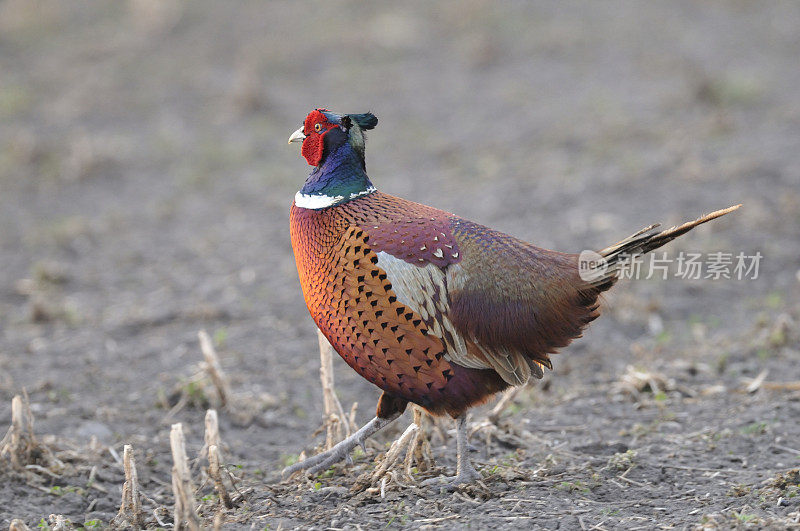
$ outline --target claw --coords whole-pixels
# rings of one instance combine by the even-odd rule
[[[449,492],[455,491],[464,486],[473,483],[483,478],[477,470],[471,467],[466,467],[455,476],[441,476],[428,479],[421,483],[422,486],[439,486]]]

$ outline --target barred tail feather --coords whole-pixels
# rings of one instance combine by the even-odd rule
[[[622,260],[633,256],[645,254],[660,247],[686,233],[699,225],[720,217],[738,209],[742,205],[739,204],[704,215],[692,221],[658,232],[653,231],[661,225],[657,224],[649,226],[614,244],[599,251],[598,254],[606,260],[607,268],[602,276],[593,283],[595,285],[604,284],[617,275]]]

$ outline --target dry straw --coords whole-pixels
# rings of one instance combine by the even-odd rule
[[[345,414],[342,406],[335,392],[334,381],[333,359],[335,351],[323,334],[318,330],[318,339],[320,354],[320,376],[323,392],[324,420],[323,425],[326,431],[326,440],[324,450],[329,450],[340,441],[350,436],[357,428],[355,424],[355,415],[357,403],[353,404],[349,416]]]
[[[170,441],[173,460],[172,477],[172,485],[175,498],[174,517],[174,529],[178,531],[187,529],[193,531],[201,529],[200,519],[195,509],[194,489],[185,448],[185,440],[181,422],[171,425]]]
[[[12,420],[10,428],[0,442],[0,457],[8,457],[14,470],[27,472],[39,472],[51,476],[63,469],[64,463],[57,459],[49,448],[38,441],[34,434],[34,420],[27,392],[23,391],[23,395],[15,395],[12,400]]]
[[[114,518],[114,523],[121,527],[141,528],[144,524],[144,517],[141,504],[141,496],[138,481],[138,474],[131,445],[125,445],[123,449],[123,464],[125,475],[125,481],[122,491],[122,501],[118,515]]]
[[[211,338],[205,330],[199,330],[198,335],[200,345],[205,361],[204,367],[212,382],[217,395],[218,401],[221,407],[225,407],[231,394],[227,377],[222,368]]]

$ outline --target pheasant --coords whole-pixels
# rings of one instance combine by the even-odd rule
[[[523,386],[532,376],[542,379],[544,368],[553,370],[549,356],[581,335],[583,329],[599,315],[598,296],[613,286],[624,257],[648,252],[661,246],[697,226],[735,210],[739,204],[658,233],[653,225],[597,253],[598,262],[588,272],[579,270],[579,255],[547,250],[441,210],[382,193],[375,188],[366,173],[364,132],[376,127],[378,120],[373,114],[338,114],[325,109],[314,109],[288,142],[302,142],[302,155],[313,168],[290,208],[290,235],[304,298],[314,322],[348,365],[382,390],[375,417],[352,435],[329,450],[284,469],[284,476],[303,469],[316,473],[347,457],[352,449],[399,417],[411,401],[436,416],[449,415],[457,421],[457,474],[450,483],[455,486],[480,478],[468,457],[466,411],[511,386]]]

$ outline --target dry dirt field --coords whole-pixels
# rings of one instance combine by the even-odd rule
[[[234,508],[224,510],[199,461],[193,471],[200,517],[228,528],[485,528],[606,529],[800,527],[800,8],[796,2],[371,2],[51,1],[0,1],[0,437],[11,423],[11,398],[27,390],[39,449],[26,469],[0,456],[0,529],[17,517],[31,528],[108,527],[122,503],[122,445],[133,445],[147,527],[172,527],[170,426],[181,422],[192,461],[203,446],[203,418],[217,399],[202,370],[198,331],[208,330],[230,384],[229,404],[218,408],[225,467],[238,478]],[[487,420],[488,405],[472,414],[474,458],[483,476],[482,484],[452,493],[416,486],[427,474],[454,468],[452,425],[430,435],[437,468],[383,489],[360,489],[356,481],[410,421],[409,413],[354,462],[310,479],[277,480],[280,468],[323,442],[317,337],[300,292],[288,235],[288,208],[309,169],[286,139],[310,110],[318,105],[345,112],[373,111],[381,121],[368,140],[368,166],[373,182],[386,192],[425,202],[546,247],[566,251],[601,248],[652,222],[670,225],[731,204],[745,204],[737,213],[702,227],[664,248],[672,259],[682,252],[762,254],[758,279],[683,279],[675,277],[623,281],[605,298],[605,315],[554,360],[554,371],[516,395],[493,422]],[[357,423],[370,419],[379,393],[336,358],[337,393],[346,410],[358,401]]]

